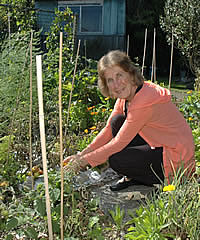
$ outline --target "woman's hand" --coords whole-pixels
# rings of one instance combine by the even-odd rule
[[[63,161],[64,169],[65,170],[69,172],[77,173],[81,170],[80,169],[84,168],[87,164],[83,158],[81,158],[81,156],[77,154],[78,155],[73,155],[68,157]]]

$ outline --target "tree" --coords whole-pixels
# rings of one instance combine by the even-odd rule
[[[180,50],[182,54],[187,60],[189,64],[190,69],[196,75],[195,88],[200,91],[200,7],[199,0],[167,0],[164,9],[164,13],[160,20],[161,27],[166,34],[168,44],[171,43],[172,33],[173,31],[174,42],[176,47]]]
[[[135,1],[131,0],[127,0],[127,14],[126,12],[127,26],[126,31],[129,36],[130,40],[129,53],[130,57],[133,59],[137,57],[139,65],[142,65],[144,43],[145,29],[148,28],[147,41],[147,47],[145,63],[146,67],[145,78],[149,77],[148,67],[150,67],[152,63],[153,46],[153,42],[154,28],[156,28],[156,60],[157,70],[159,71],[159,75],[166,76],[169,64],[170,58],[170,49],[166,41],[165,36],[163,32],[160,28],[159,17],[163,12],[165,0],[137,0]]]
[[[34,1],[30,0],[1,0],[0,9],[0,28],[1,38],[3,39],[5,36],[15,32],[22,31],[28,31],[34,27],[35,25],[36,18],[35,17],[34,5]]]

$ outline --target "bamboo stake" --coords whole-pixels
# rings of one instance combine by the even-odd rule
[[[70,60],[72,63],[72,59],[74,55],[75,45],[75,39],[77,24],[77,15],[76,14],[72,17],[74,17],[73,22],[73,27],[72,42],[72,49],[73,55],[72,55]]]
[[[154,71],[155,65],[155,46],[156,32],[155,27],[154,29],[154,33],[153,46],[153,50],[152,65],[151,80],[152,82],[153,80],[153,75],[154,77],[154,81],[155,79],[155,69]]]
[[[64,192],[64,183],[63,166],[63,140],[62,123],[62,54],[63,36],[63,32],[60,32],[60,47],[59,64],[59,113],[60,131],[60,158],[61,176],[61,221],[60,225],[61,233],[61,240],[64,240],[64,234],[63,230],[64,222],[64,216],[63,212],[64,206],[63,208]]]
[[[170,67],[169,82],[168,88],[170,91],[171,85],[172,72],[173,60],[173,53],[174,43],[173,30],[172,31],[172,36],[171,51],[171,58]]]
[[[46,149],[45,132],[44,119],[43,100],[43,96],[42,77],[42,60],[41,55],[37,55],[39,56],[36,56],[37,76],[38,96],[39,110],[39,114],[40,132],[41,144],[42,154],[43,166],[44,178],[45,190],[46,204],[47,214],[48,224],[49,240],[53,240],[53,234],[52,227],[51,214],[50,199],[48,187],[48,177],[47,168]]]
[[[154,81],[155,83],[157,79],[156,74],[156,41],[154,41]],[[155,32],[155,36],[156,38],[156,34]]]
[[[129,34],[127,37],[127,57],[129,54]]]
[[[85,57],[85,67],[87,67],[87,40],[85,38],[84,43]]]
[[[32,49],[33,35],[33,31],[31,31],[31,35],[30,48],[30,102],[29,119],[29,144],[30,150],[29,154],[30,164],[30,169],[31,177],[32,189],[33,191],[34,185],[34,181],[32,169],[33,166],[32,161]]]
[[[77,51],[75,64],[73,76],[72,85],[71,89],[69,102],[68,106],[68,110],[67,119],[66,126],[68,126],[69,117],[69,113],[71,105],[72,94],[74,83],[77,66],[77,63],[79,54],[80,44],[81,40],[79,39]]]
[[[144,67],[146,52],[146,48],[147,34],[147,27],[145,30],[145,36],[144,47],[143,58],[142,71],[142,76],[144,71]]]

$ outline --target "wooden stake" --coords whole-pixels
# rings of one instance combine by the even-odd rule
[[[145,36],[144,47],[143,58],[142,71],[142,76],[144,71],[144,67],[146,52],[146,48],[147,34],[147,27],[145,30]]]
[[[69,116],[69,115],[71,104],[72,95],[74,83],[75,77],[77,66],[78,58],[79,54],[80,44],[81,40],[79,39],[77,51],[75,64],[73,76],[72,85],[71,89],[69,102],[68,106],[68,110],[67,119],[66,126],[68,126]]]
[[[37,55],[39,56],[36,56],[37,76],[38,96],[39,109],[39,113],[40,133],[41,142],[42,156],[43,163],[44,181],[45,186],[46,206],[48,223],[49,240],[53,240],[53,233],[52,228],[51,213],[50,200],[48,186],[48,177],[47,168],[46,149],[45,130],[44,120],[43,101],[43,96],[42,77],[42,60],[41,55]]]
[[[157,79],[156,72],[156,41],[154,41],[154,81],[155,83]],[[155,32],[155,36],[156,38],[156,34]]]
[[[156,71],[155,66],[156,68],[155,63],[155,46],[156,34],[156,30],[154,27],[154,33],[153,46],[153,50],[152,65],[151,80],[152,82],[153,80],[153,75],[154,77],[154,81],[156,78],[155,73],[156,75]]]
[[[173,60],[173,53],[174,43],[173,30],[172,31],[172,36],[171,51],[171,57],[170,68],[169,79],[169,83],[168,88],[170,91],[171,85],[172,72]]]
[[[72,49],[73,55],[71,57],[70,61],[72,62],[73,56],[74,56],[75,44],[75,39],[77,27],[77,16],[76,13],[73,17],[73,28],[72,43]]]
[[[85,38],[84,43],[85,57],[85,67],[87,67],[87,40]]]
[[[33,166],[32,161],[32,49],[33,35],[33,31],[31,31],[31,35],[30,48],[30,102],[29,119],[29,148],[30,148],[29,152],[30,166],[31,179],[32,187],[32,191],[34,187],[34,181],[32,169]]]
[[[64,222],[64,216],[63,212],[64,206],[63,208],[64,196],[64,183],[63,166],[63,140],[62,123],[62,52],[63,38],[63,34],[64,33],[60,32],[60,47],[59,64],[59,113],[60,131],[60,158],[61,176],[61,220],[60,224],[61,234],[61,240],[64,240],[64,234],[63,230]]]
[[[129,34],[127,37],[127,56],[129,56]]]

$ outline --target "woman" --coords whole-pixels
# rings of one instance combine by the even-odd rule
[[[165,177],[170,181],[179,168],[183,168],[187,176],[195,171],[194,148],[193,138],[191,129],[180,112],[172,102],[169,90],[161,87],[151,82],[144,81],[144,78],[125,53],[116,50],[110,52],[99,60],[98,65],[98,75],[99,73],[98,85],[102,94],[107,97],[116,98],[116,102],[112,113],[107,122],[105,128],[101,131],[90,145],[79,154],[67,157],[63,162],[68,162],[67,169],[79,170],[89,164],[94,167],[103,163],[108,160],[111,168],[124,177],[114,185],[110,189],[116,191],[126,188],[131,185],[138,184],[150,185],[163,182]]]

